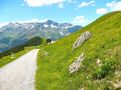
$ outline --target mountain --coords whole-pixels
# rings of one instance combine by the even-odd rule
[[[77,25],[73,25],[69,23],[58,23],[54,21],[50,20],[48,20],[44,22],[40,22],[24,23],[17,23],[19,22],[13,23],[9,23],[9,24],[4,26],[0,28],[0,51],[3,51],[12,47],[22,44],[33,37],[40,36],[38,37],[53,39],[51,40],[55,40],[62,37],[69,35],[69,34],[74,32],[78,30],[83,27]]]
[[[38,65],[36,77],[36,89],[39,90],[120,90],[121,88],[121,11],[115,11],[117,12],[112,12],[105,15],[101,17],[92,23],[90,24],[78,31],[69,35],[69,36],[62,38],[58,40],[54,43],[41,48],[38,55],[37,65]],[[78,65],[74,68],[72,68],[72,70],[76,68],[79,66],[80,67],[75,73],[71,74],[69,70],[69,68],[75,65],[77,64]],[[74,44],[75,46],[78,45],[74,42],[79,41],[79,39],[83,39],[78,43],[82,43],[82,44],[75,48],[73,48]],[[81,65],[76,63],[80,63],[80,59],[84,61],[81,61]],[[71,64],[74,63],[73,65]]]

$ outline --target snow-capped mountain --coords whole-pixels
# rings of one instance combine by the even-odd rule
[[[54,21],[50,20],[48,20],[44,22],[38,22],[22,23],[17,23],[19,22],[14,23],[10,23],[0,28],[0,51],[4,50],[4,49],[12,47],[23,43],[33,37],[37,36],[41,37],[48,38],[55,40],[64,36],[69,35],[69,34],[74,32],[78,30],[83,27],[76,25],[76,26],[69,23],[58,23]]]

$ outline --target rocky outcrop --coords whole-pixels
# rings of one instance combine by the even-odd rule
[[[78,71],[81,65],[81,63],[84,59],[84,53],[83,53],[77,58],[78,59],[74,61],[69,67],[69,73],[72,74],[73,74],[73,73]]]
[[[74,61],[69,67],[69,73],[72,74],[78,71],[84,58],[84,53],[80,55],[77,59],[77,60]],[[87,32],[82,33],[77,39],[73,45],[73,48],[77,48],[78,47],[90,38],[92,35],[89,31],[85,31]]]
[[[117,83],[114,83],[114,85],[115,89],[119,89],[120,88],[121,90],[121,81]]]
[[[112,81],[108,81],[109,83],[113,85],[113,87],[117,90],[121,89],[121,81],[120,81],[116,83],[115,83]]]
[[[87,32],[82,33],[77,39],[73,45],[73,48],[77,48],[78,47],[83,43],[89,39],[92,35],[89,31],[85,31]]]

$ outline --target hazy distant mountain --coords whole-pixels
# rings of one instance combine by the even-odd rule
[[[69,34],[74,32],[78,30],[83,27],[77,25],[75,26],[69,23],[58,23],[54,21],[50,20],[48,20],[44,22],[40,22],[24,23],[17,23],[19,22],[13,23],[9,23],[9,24],[4,26],[0,28],[0,51],[2,51],[9,48],[23,43],[33,37],[37,36],[41,37],[48,38],[55,40],[64,36],[69,35]]]

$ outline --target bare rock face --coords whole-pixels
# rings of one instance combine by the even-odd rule
[[[92,35],[89,31],[85,31],[87,32],[82,33],[77,39],[73,45],[73,48],[77,48],[78,47],[83,43],[89,39]]]
[[[116,90],[117,90],[121,89],[121,81],[115,83],[112,81],[107,81],[110,82],[113,86]]]
[[[120,89],[121,87],[121,81],[117,83],[114,83],[115,90],[116,89]]]
[[[77,58],[78,59],[74,61],[69,67],[69,73],[72,74],[73,74],[73,73],[78,71],[81,65],[82,60],[83,62],[84,57],[84,53],[83,53]]]

